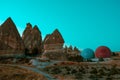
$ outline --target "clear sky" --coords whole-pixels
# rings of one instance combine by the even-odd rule
[[[99,46],[104,45],[109,47],[113,51],[120,51],[120,0],[0,0],[0,24],[4,21],[10,16],[12,18],[16,25],[21,35],[26,26],[26,23],[29,22],[34,26],[34,25],[38,25],[39,28],[42,33],[42,35],[44,38],[46,34],[51,33],[54,29],[58,28],[65,40],[65,44],[70,45],[76,46],[80,49],[90,48],[94,50]]]

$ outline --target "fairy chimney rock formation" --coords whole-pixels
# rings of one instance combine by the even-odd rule
[[[38,28],[36,24],[33,28],[32,35],[33,40],[32,38],[33,42],[32,40],[33,46],[35,48],[37,48],[41,53],[42,49],[42,39],[41,32]]]
[[[44,49],[45,51],[52,50],[59,50],[63,48],[64,40],[61,34],[58,30],[57,28],[56,30],[54,30],[52,34],[48,34],[45,39],[44,42]]]
[[[52,34],[50,34],[46,35],[46,36],[43,42],[44,46],[44,52],[42,56],[44,58],[48,58],[52,60],[67,60],[66,54],[64,52],[64,47],[63,49],[64,41],[64,40],[61,34],[58,30],[57,28],[56,30],[54,30]]]
[[[35,25],[32,29],[32,25],[29,23],[27,23],[26,26],[26,28],[23,33],[22,38],[24,42],[25,46],[25,48],[26,48],[31,51],[35,48],[37,48],[40,53],[41,53],[41,49],[42,51],[41,47],[42,39],[41,33],[37,26]],[[30,51],[30,53],[31,53],[31,52]]]
[[[0,46],[0,50],[24,50],[24,45],[21,38],[19,33],[16,27],[16,26],[10,17],[0,26],[0,44],[3,46]]]
[[[32,47],[31,42],[32,44],[31,40],[31,36],[32,26],[30,23],[27,23],[26,26],[26,28],[23,33],[22,37],[25,47],[26,48],[30,49]]]

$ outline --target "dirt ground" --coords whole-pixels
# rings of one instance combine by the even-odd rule
[[[5,65],[7,66],[3,65],[0,64],[0,80],[47,80],[44,76],[34,72],[28,70],[13,66],[11,66]]]
[[[97,62],[79,62],[65,61],[61,61],[56,63],[52,65],[49,65],[42,69],[39,70],[43,70],[43,72],[45,72],[49,74],[55,78],[55,79],[62,80],[120,80],[120,57],[115,57],[115,58],[109,61]],[[19,67],[4,66],[0,65],[0,80],[46,80],[46,78],[42,75],[40,75],[31,71],[19,68]],[[1,59],[0,62],[2,64],[11,64],[15,65],[13,64],[28,66],[33,67],[35,66],[29,65],[29,59],[24,58],[22,59],[17,59],[15,63],[13,58],[9,58],[7,59]]]

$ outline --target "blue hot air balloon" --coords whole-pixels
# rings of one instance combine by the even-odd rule
[[[80,55],[85,59],[89,59],[94,58],[94,51],[91,49],[89,48],[87,48],[83,50]]]

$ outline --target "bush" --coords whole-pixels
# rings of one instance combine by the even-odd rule
[[[70,61],[81,62],[83,61],[83,60],[82,56],[76,55],[78,56],[72,56],[68,57],[69,62]]]
[[[99,58],[99,61],[104,61],[104,59],[103,58]]]
[[[94,70],[93,68],[91,72],[90,70],[90,73],[95,74],[97,74],[97,69],[95,67]]]
[[[37,48],[33,48],[32,51],[32,56],[37,56],[38,54],[39,53]]]
[[[24,52],[25,56],[29,56],[29,49],[25,48]]]
[[[81,73],[80,72],[75,74],[76,79],[82,79],[83,78]]]
[[[54,68],[53,70],[53,74],[57,74],[61,73],[61,70],[58,68]]]

